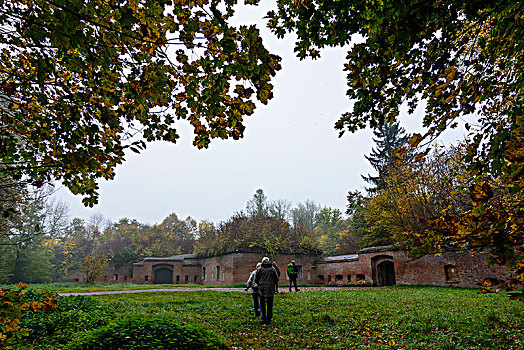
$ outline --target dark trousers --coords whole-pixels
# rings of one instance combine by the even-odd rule
[[[255,315],[256,317],[260,316],[260,307],[259,302],[260,298],[260,294],[256,293],[252,293],[253,299],[254,309]]]
[[[289,276],[289,289],[290,293],[292,290],[292,284],[294,285],[295,291],[298,291],[297,282],[297,276]]]
[[[266,324],[270,324],[272,318],[273,312],[273,304],[274,298],[273,296],[269,297],[266,297],[260,296],[262,315],[262,321]]]

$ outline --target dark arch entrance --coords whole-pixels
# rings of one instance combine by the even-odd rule
[[[396,284],[394,265],[393,261],[386,261],[388,260],[380,262],[377,266],[377,277],[378,281],[377,281],[379,286],[391,286]]]
[[[171,269],[167,268],[159,268],[154,271],[154,279],[153,283],[156,284],[172,284],[173,280],[173,272]]]
[[[389,255],[377,255],[371,259],[373,286],[390,286],[396,284],[395,271],[394,266],[393,257]]]

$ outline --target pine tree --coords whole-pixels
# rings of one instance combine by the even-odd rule
[[[268,212],[268,207],[267,198],[262,189],[257,189],[256,193],[253,196],[246,204],[246,211],[249,217],[267,217],[269,213]]]
[[[370,194],[374,194],[385,188],[385,183],[384,179],[387,175],[387,170],[393,163],[395,159],[394,152],[397,147],[405,145],[410,137],[406,134],[404,128],[400,127],[399,122],[397,122],[392,124],[384,123],[374,130],[374,137],[373,139],[377,148],[373,148],[371,154],[365,157],[376,171],[379,173],[375,176],[368,174],[368,176],[361,175],[366,182],[371,185],[373,185],[365,190]]]

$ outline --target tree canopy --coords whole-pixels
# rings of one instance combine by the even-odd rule
[[[278,11],[269,13],[269,26],[278,37],[293,31],[298,37],[295,49],[299,58],[311,57],[318,58],[322,48],[350,45],[345,66],[347,73],[347,96],[355,102],[352,111],[342,115],[336,125],[342,134],[346,131],[354,131],[370,126],[374,128],[386,121],[392,122],[396,120],[403,105],[407,105],[411,113],[423,100],[425,108],[423,126],[429,128],[425,136],[415,135],[410,142],[416,146],[423,140],[435,137],[448,128],[456,127],[458,119],[476,113],[477,123],[471,126],[473,140],[468,151],[469,163],[479,168],[499,171],[506,160],[504,152],[513,136],[517,118],[522,115],[523,100],[524,32],[522,21],[524,10],[521,3],[504,0],[476,1],[366,1],[279,0]],[[352,40],[360,39],[360,43],[352,44]]]
[[[195,246],[194,253],[201,255],[210,255],[228,253],[236,250],[241,251],[252,251],[263,252],[272,256],[278,253],[318,253],[318,243],[312,231],[302,227],[292,227],[286,222],[273,217],[261,216],[247,216],[242,213],[235,213],[228,221],[220,223],[217,229],[211,229],[201,232],[199,239]]]
[[[468,209],[453,213],[444,207],[435,213],[433,224],[424,223],[426,230],[424,236],[427,252],[431,252],[450,239],[467,245],[473,241],[483,248],[490,247],[495,261],[513,268],[518,281],[524,285],[524,184],[522,180],[524,172],[524,144],[521,139],[524,128],[524,75],[524,8],[520,2],[504,0],[472,1],[404,1],[278,0],[278,11],[270,11],[268,25],[277,36],[282,37],[288,33],[297,34],[295,51],[300,58],[319,58],[321,49],[328,47],[349,47],[344,69],[347,73],[347,95],[354,103],[351,111],[343,114],[335,125],[341,135],[348,131],[353,132],[367,127],[376,128],[387,122],[394,123],[405,106],[410,114],[418,107],[424,107],[423,125],[426,134],[414,134],[409,142],[411,146],[419,148],[414,160],[419,161],[430,152],[432,142],[445,130],[456,127],[461,119],[469,133],[463,161],[468,165],[467,173],[471,204]]]
[[[213,138],[239,138],[243,136],[245,117],[252,114],[257,101],[266,104],[272,97],[271,79],[280,68],[279,57],[271,55],[263,46],[256,26],[231,26],[226,22],[234,13],[235,1],[200,0],[196,1],[140,0],[92,0],[86,1],[0,0],[0,144],[1,169],[17,179],[25,179],[37,186],[54,178],[62,181],[73,193],[85,195],[84,203],[91,206],[97,202],[98,178],[113,179],[116,165],[123,161],[126,148],[140,153],[148,141],[161,140],[177,142],[176,120],[185,119],[193,126],[195,134],[194,145],[199,148],[207,147]]]

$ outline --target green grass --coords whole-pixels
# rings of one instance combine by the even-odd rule
[[[225,287],[236,288],[245,288],[247,283],[239,283],[228,286],[206,286],[198,284],[194,284],[190,283],[186,284],[135,284],[131,283],[117,284],[97,284],[93,285],[68,282],[62,283],[36,284],[30,284],[30,289],[37,291],[52,291],[58,293],[90,292],[113,291],[137,290],[160,289],[196,288],[221,288]],[[6,285],[8,284],[0,285],[0,288],[16,288],[16,284]],[[319,287],[315,285],[303,284],[298,284],[299,287]],[[279,288],[287,288],[288,285],[281,284]]]
[[[64,282],[60,283],[29,284],[31,289],[37,291],[50,291],[58,293],[90,292],[113,291],[137,290],[160,289],[196,288],[245,288],[247,283],[239,283],[228,286],[208,286],[197,284],[187,283],[189,284],[135,284],[131,283],[115,284],[96,284],[92,285],[69,282]],[[12,289],[16,288],[16,284],[0,284],[0,288],[5,288]],[[298,287],[318,287],[317,285],[305,284],[298,284]],[[288,284],[280,284],[279,288],[287,288]]]
[[[252,314],[252,298],[248,293],[211,291],[176,293],[149,293],[99,296],[93,297],[109,305],[121,317],[141,315],[160,315],[172,318],[173,322],[202,324],[224,339],[235,349],[378,349],[382,348],[431,349],[524,349],[524,303],[510,300],[503,294],[479,295],[473,290],[463,289],[396,287],[354,290],[316,291],[280,294],[275,297],[274,320],[270,326],[261,326]]]
[[[37,291],[51,291],[59,293],[80,292],[93,292],[117,290],[136,290],[159,289],[191,288],[214,288],[211,286],[206,286],[194,284],[134,284],[130,283],[120,284],[97,284],[93,285],[74,283],[60,283],[38,284],[30,284],[30,289]],[[14,288],[17,286],[13,284],[14,285],[0,285],[0,288]]]
[[[114,321],[123,320],[128,317],[158,316],[171,319],[173,323],[194,324],[209,330],[228,343],[232,349],[403,349],[524,349],[524,302],[509,299],[505,293],[480,295],[473,289],[402,286],[396,286],[391,288],[373,288],[305,291],[298,293],[282,293],[275,296],[274,318],[271,326],[262,326],[253,314],[251,294],[242,292],[222,292],[210,290],[202,291],[117,294],[90,297],[107,305],[114,314]],[[183,287],[179,285],[107,285],[87,286],[63,284],[31,285],[31,289],[61,291],[92,291]],[[193,285],[182,285],[186,287],[202,287]]]

